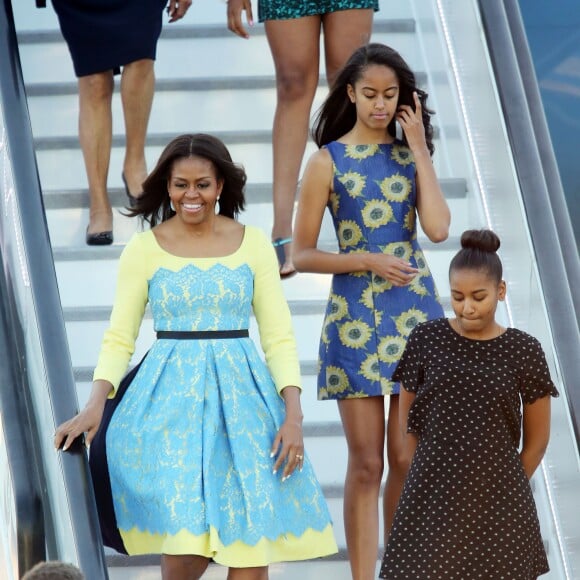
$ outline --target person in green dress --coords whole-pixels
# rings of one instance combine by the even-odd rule
[[[345,0],[301,1],[258,0],[258,21],[263,22],[275,67],[277,97],[272,136],[273,152],[273,215],[272,240],[279,260],[281,277],[286,278],[296,273],[291,258],[292,224],[298,180],[307,140],[312,103],[319,83],[320,37],[323,32],[326,77],[328,86],[332,87],[338,73],[354,50],[370,40],[374,13],[379,7],[378,0]],[[250,38],[240,15],[245,11],[248,23],[253,24],[252,0],[228,0],[228,28],[242,38]]]

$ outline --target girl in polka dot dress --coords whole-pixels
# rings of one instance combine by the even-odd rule
[[[401,462],[402,438],[398,421],[398,383],[391,378],[411,330],[419,322],[444,316],[435,285],[417,238],[417,216],[427,237],[435,243],[447,238],[450,218],[449,210],[438,183],[431,158],[433,150],[432,131],[426,93],[417,88],[414,74],[396,50],[374,42],[357,50],[339,74],[315,124],[313,133],[320,150],[311,157],[303,177],[295,229],[293,264],[301,271],[334,274],[319,349],[318,399],[337,400],[349,450],[344,496],[345,531],[353,579],[368,580],[375,577],[379,535],[379,500],[386,438],[389,467],[383,500],[385,535],[389,531],[409,464]],[[339,248],[338,254],[318,249],[318,238],[326,207],[332,216]],[[390,400],[386,430],[385,396]],[[396,138],[396,124],[402,129],[402,139]]]
[[[407,452],[413,457],[384,557],[380,577],[392,580],[442,580],[493,579],[532,580],[549,571],[529,480],[541,461],[549,438],[551,396],[559,396],[551,380],[543,351],[538,341],[523,331],[500,326],[495,319],[497,303],[505,298],[506,285],[502,278],[502,265],[496,252],[501,242],[493,232],[469,230],[461,236],[462,247],[450,264],[451,297],[455,318],[429,321],[415,327],[393,378],[401,382],[400,411]],[[523,444],[519,449],[523,423]]]

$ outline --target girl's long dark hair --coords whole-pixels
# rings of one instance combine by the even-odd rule
[[[211,162],[214,166],[217,178],[223,180],[223,186],[219,202],[219,214],[229,217],[234,218],[244,209],[245,203],[244,190],[247,178],[244,169],[233,162],[227,147],[218,138],[205,134],[200,133],[182,135],[174,139],[166,146],[159,159],[156,166],[143,183],[143,193],[137,200],[136,205],[128,210],[127,215],[132,217],[141,216],[143,220],[149,222],[152,227],[172,217],[176,213],[171,209],[168,191],[168,181],[171,175],[173,165],[177,160],[194,156],[203,158]]]
[[[433,113],[426,105],[428,94],[417,87],[415,76],[407,64],[397,51],[385,45],[378,43],[370,43],[356,50],[338,75],[325,101],[317,113],[312,132],[313,139],[319,148],[338,139],[347,133],[354,127],[357,118],[355,104],[350,101],[347,92],[348,85],[354,86],[363,74],[366,68],[372,65],[378,65],[388,67],[394,71],[399,81],[399,89],[398,106],[409,105],[414,109],[413,91],[416,91],[422,106],[422,115],[427,146],[432,156],[434,151],[433,138],[433,128],[430,120]],[[396,129],[394,118],[386,128],[389,135],[396,138]],[[403,134],[403,143],[408,144]]]

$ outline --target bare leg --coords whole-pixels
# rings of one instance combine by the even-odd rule
[[[323,19],[326,75],[328,84],[330,88],[336,76],[356,49],[370,41],[373,19],[373,9],[353,9],[324,14]]]
[[[244,568],[230,568],[228,573],[227,580],[268,580],[268,566],[264,567]]]
[[[277,103],[273,126],[273,192],[274,220],[271,238],[289,238],[292,233],[292,220],[298,179],[308,136],[310,112],[318,82],[320,19],[317,15],[295,19],[265,22],[265,29],[276,69]],[[280,273],[287,273],[295,270],[289,259],[290,247],[286,244],[285,249],[287,259]]]
[[[112,230],[112,212],[107,191],[107,179],[110,159],[112,139],[112,122],[111,103],[113,91],[113,76],[112,71],[108,71],[78,78],[79,95],[79,139],[83,154],[88,181],[90,202],[90,211],[89,232],[94,233]]]
[[[403,439],[400,427],[398,414],[399,404],[399,395],[394,395],[390,397],[387,430],[387,443],[388,473],[386,481],[383,499],[384,523],[384,541],[386,545],[398,503],[410,464],[404,453]]]
[[[124,175],[132,195],[137,196],[142,192],[142,184],[147,176],[146,164],[144,151],[148,124],[152,107],[155,85],[154,60],[143,59],[124,66],[121,79],[121,95],[124,113],[126,137],[126,149],[123,170]]]
[[[383,455],[385,431],[384,397],[370,397],[365,399],[353,399],[338,401],[339,409],[348,445],[348,463],[344,494],[344,517],[347,546],[353,580],[374,580],[378,555],[379,527],[378,509],[380,488],[384,465]]]
[[[173,555],[163,554],[161,560],[162,580],[197,580],[202,577],[209,564],[209,559],[201,556],[193,555]]]

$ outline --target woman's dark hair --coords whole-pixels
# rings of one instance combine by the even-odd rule
[[[247,177],[243,168],[233,162],[228,150],[222,141],[210,135],[199,133],[182,135],[172,140],[164,149],[158,161],[156,166],[143,183],[143,193],[137,200],[134,206],[128,210],[127,215],[132,217],[139,216],[144,220],[150,223],[151,227],[172,217],[176,213],[171,209],[168,191],[168,183],[174,163],[178,160],[195,156],[208,160],[213,164],[217,178],[223,180],[223,186],[219,201],[219,215],[235,218],[245,205],[244,189]]]
[[[385,45],[377,43],[370,43],[356,50],[338,75],[327,98],[317,113],[312,132],[313,139],[319,148],[338,139],[350,131],[356,122],[356,105],[350,101],[347,91],[348,85],[355,86],[356,82],[362,77],[366,68],[373,65],[378,65],[388,67],[394,71],[399,82],[398,106],[408,105],[415,109],[413,92],[417,92],[422,108],[422,115],[427,146],[432,156],[434,151],[433,138],[433,130],[430,120],[433,111],[426,107],[427,93],[417,87],[415,76],[407,64],[397,51]],[[387,127],[387,133],[396,138],[396,124],[394,118]],[[408,145],[406,138],[403,134],[403,142]]]
[[[463,269],[484,271],[494,280],[498,283],[502,280],[503,272],[502,264],[497,252],[500,246],[500,238],[491,230],[481,229],[483,230],[468,230],[464,232],[461,237],[461,243],[462,249],[455,255],[450,264],[449,275],[454,271]]]

